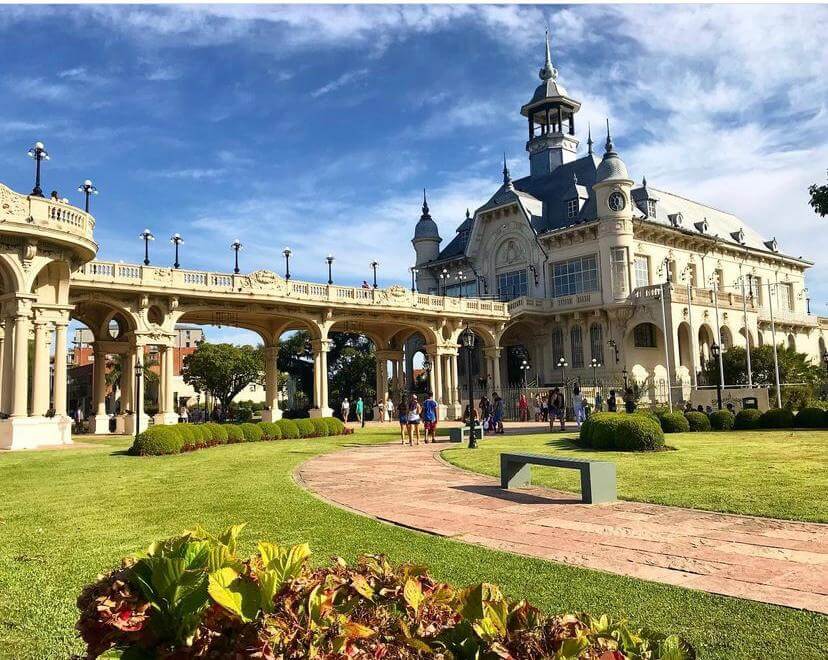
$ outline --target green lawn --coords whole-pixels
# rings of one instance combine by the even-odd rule
[[[623,499],[734,513],[828,523],[828,431],[788,430],[670,434],[666,436],[667,445],[677,450],[645,453],[593,451],[579,447],[571,441],[577,437],[573,433],[500,436],[485,440],[478,451],[471,452],[458,448],[446,450],[442,454],[448,461],[462,468],[495,476],[499,475],[499,452],[508,450],[610,460],[616,463],[619,498]],[[580,490],[576,471],[533,467],[533,483],[574,492]]]
[[[500,583],[511,596],[527,598],[552,612],[581,610],[629,616],[634,623],[681,634],[695,644],[704,658],[823,658],[828,652],[828,617],[696,592],[502,553],[393,527],[329,506],[298,487],[292,477],[295,467],[312,456],[355,442],[375,442],[395,438],[395,433],[365,433],[345,438],[231,445],[178,456],[143,458],[123,456],[126,440],[101,440],[92,448],[0,455],[0,658],[65,657],[81,650],[73,630],[76,594],[100,572],[116,565],[122,556],[144,548],[152,540],[172,535],[198,522],[216,530],[234,522],[247,521],[243,551],[252,553],[256,539],[265,538],[289,543],[309,540],[319,562],[336,553],[351,559],[361,552],[385,552],[395,561],[412,560],[429,564],[438,577],[459,585],[484,580]]]

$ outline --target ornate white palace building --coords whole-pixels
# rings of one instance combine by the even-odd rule
[[[552,64],[547,40],[545,64],[539,73],[541,82],[520,112],[527,120],[530,175],[513,181],[504,162],[503,183],[487,202],[463,220],[445,245],[426,203],[413,236],[419,291],[452,296],[474,296],[507,301],[511,322],[501,337],[503,384],[522,381],[521,365],[526,359],[532,380],[540,385],[560,383],[562,374],[557,366],[563,357],[568,366],[567,377],[592,383],[592,359],[601,364],[597,377],[616,384],[623,369],[639,384],[648,385],[660,399],[670,382],[676,400],[686,397],[714,343],[723,347],[770,344],[772,336],[819,361],[826,352],[828,321],[810,313],[804,274],[813,262],[785,254],[775,237],[762,237],[734,215],[653,186],[644,179],[636,184],[608,134],[602,155],[594,152],[591,134],[581,152],[574,123],[581,104],[566,93]]]

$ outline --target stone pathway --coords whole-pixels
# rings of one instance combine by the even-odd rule
[[[533,487],[516,491],[502,491],[494,479],[455,468],[438,457],[445,445],[410,447],[395,445],[356,447],[317,457],[301,465],[297,475],[307,488],[328,501],[383,521],[501,550],[673,585],[828,614],[828,525],[722,514],[635,502],[593,505],[580,504],[574,494]]]

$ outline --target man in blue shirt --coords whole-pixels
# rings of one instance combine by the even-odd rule
[[[436,435],[437,417],[438,405],[434,399],[430,391],[422,406],[422,416],[425,432],[425,443],[429,443],[429,434],[431,437],[431,441],[436,443]]]

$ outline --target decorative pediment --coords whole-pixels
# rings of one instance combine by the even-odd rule
[[[520,244],[515,239],[508,239],[501,244],[497,251],[495,260],[496,266],[502,266],[516,264],[526,261],[526,253]]]

